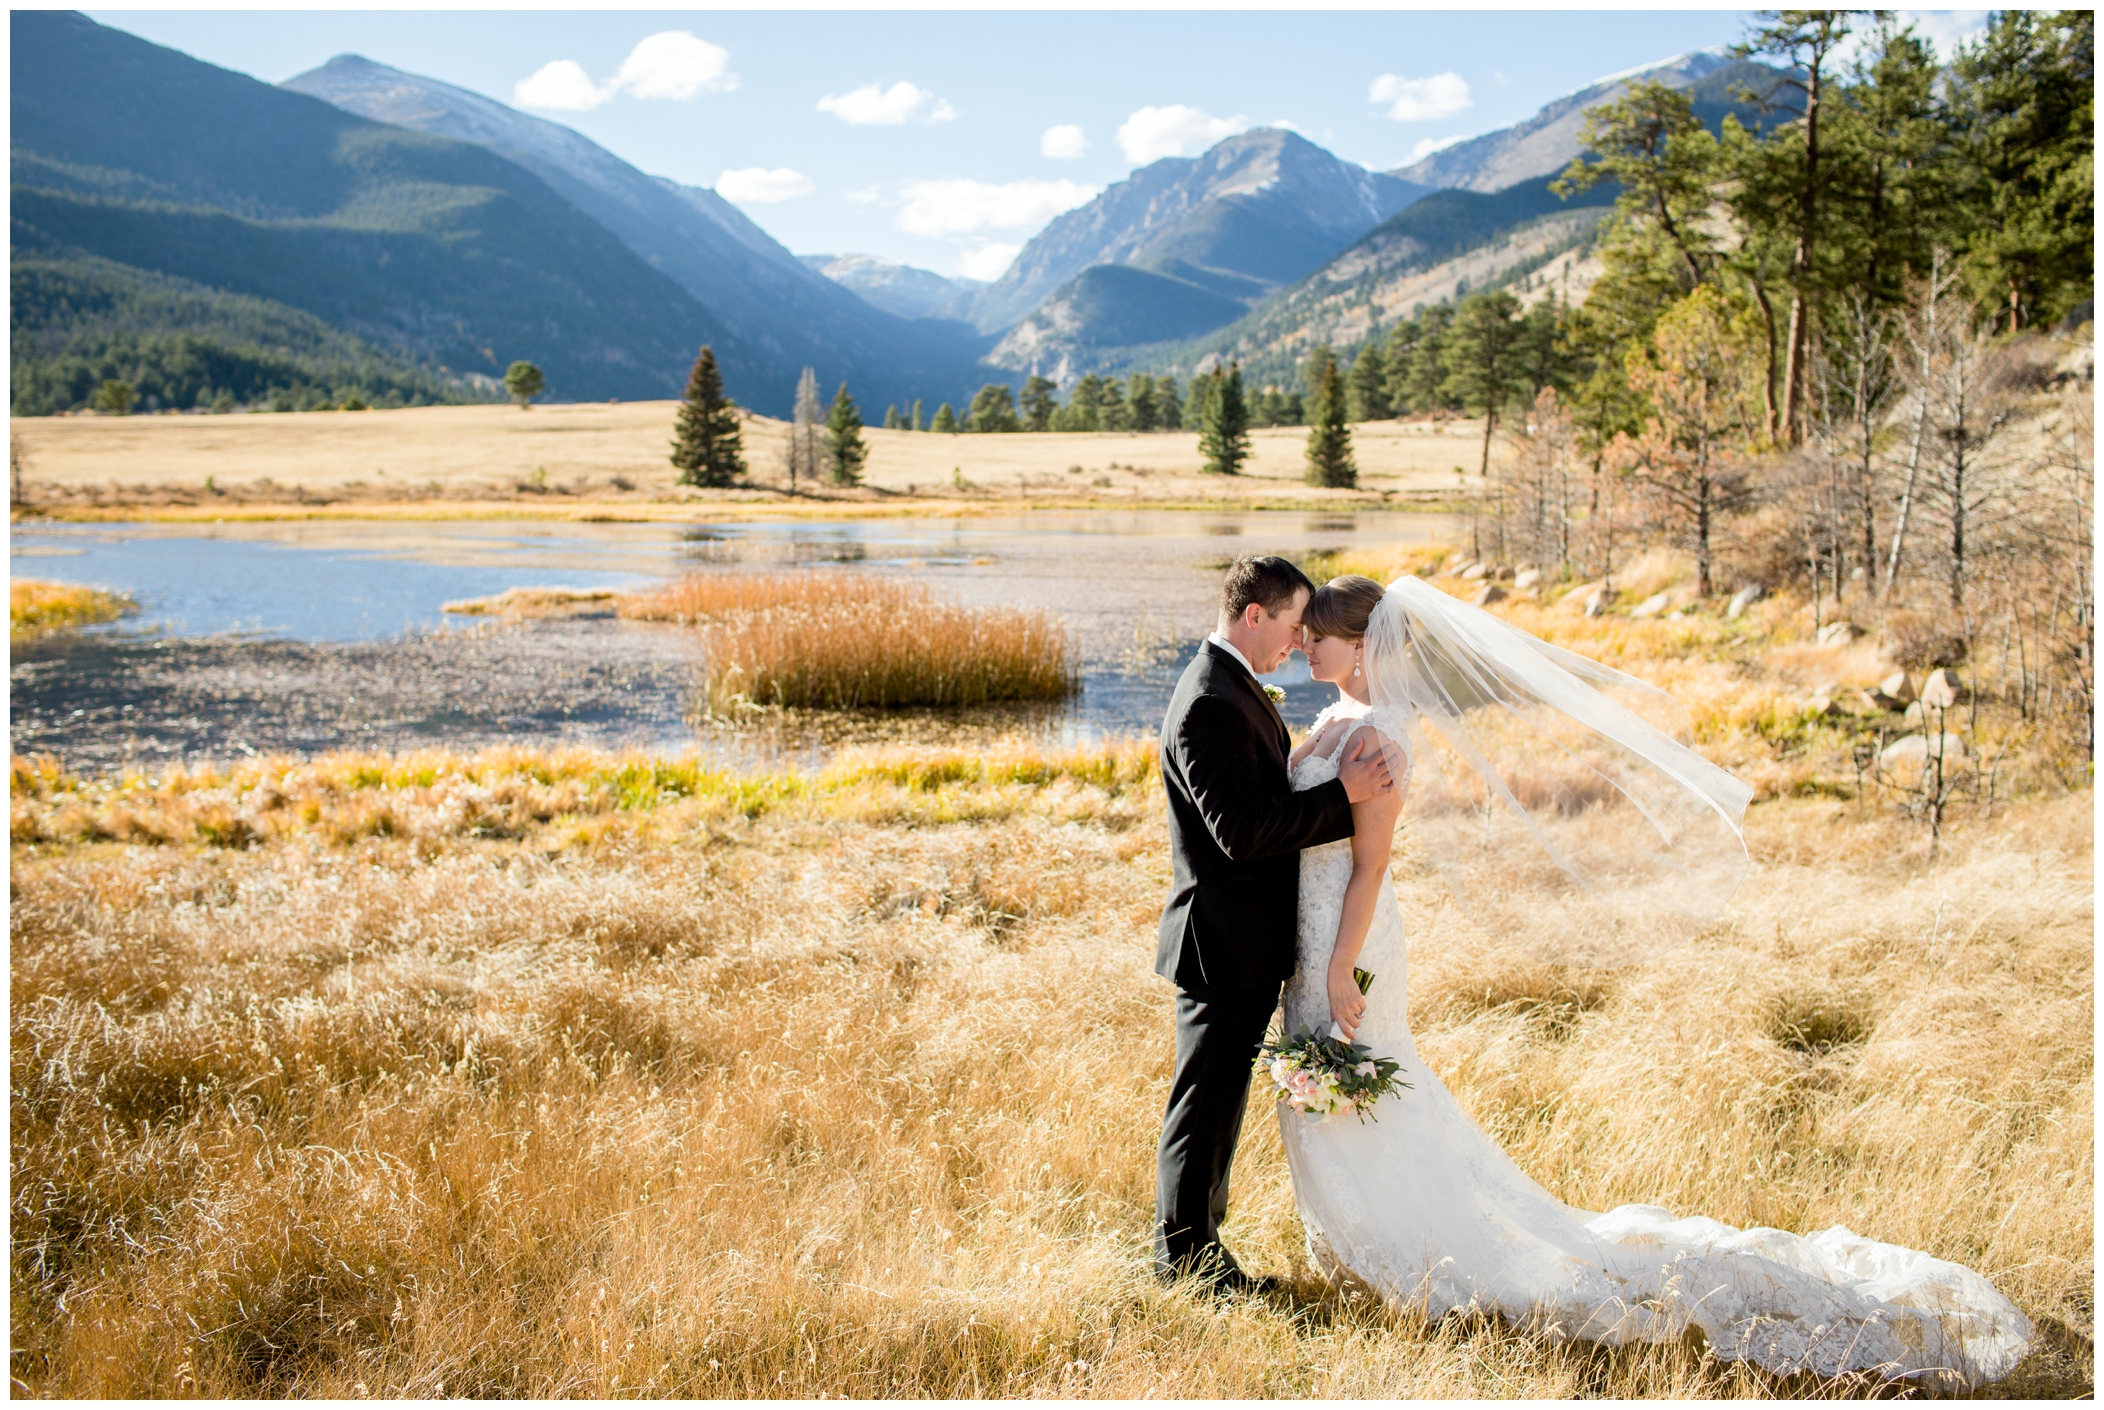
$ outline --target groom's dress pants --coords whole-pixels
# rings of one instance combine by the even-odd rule
[[[1279,983],[1256,989],[1179,990],[1176,1009],[1176,1060],[1158,1155],[1156,1265],[1165,1276],[1200,1268],[1217,1258],[1225,1268],[1235,1265],[1218,1243],[1218,1228],[1227,1211],[1230,1167],[1242,1127],[1255,1058],[1280,995]]]

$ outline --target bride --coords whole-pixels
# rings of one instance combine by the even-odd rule
[[[1365,1123],[1341,1114],[1314,1122],[1280,1103],[1281,1133],[1311,1259],[1326,1278],[1367,1284],[1391,1304],[1437,1316],[1459,1307],[1485,1309],[1556,1335],[1610,1344],[1677,1339],[1692,1324],[1719,1358],[1747,1360],[1774,1372],[1861,1373],[1976,1385],[2008,1375],[2029,1347],[2030,1323],[1979,1274],[1919,1252],[1871,1241],[1840,1227],[1804,1237],[1628,1204],[1601,1216],[1566,1207],[1524,1173],[1469,1118],[1416,1052],[1406,1017],[1407,938],[1387,874],[1393,831],[1403,817],[1474,910],[1575,935],[1558,959],[1623,963],[1714,916],[1746,866],[1737,826],[1747,791],[1644,717],[1663,697],[1646,685],[1547,644],[1410,576],[1385,589],[1366,577],[1339,577],[1315,593],[1302,618],[1302,646],[1315,676],[1341,691],[1289,759],[1296,792],[1333,778],[1353,734],[1373,729],[1407,788],[1354,805],[1354,837],[1302,852],[1297,968],[1284,993],[1285,1032],[1337,1030],[1402,1063],[1413,1089],[1382,1097]],[[1485,884],[1490,853],[1512,849],[1554,861],[1553,884],[1524,899]],[[1353,969],[1370,971],[1377,982],[1362,996]]]

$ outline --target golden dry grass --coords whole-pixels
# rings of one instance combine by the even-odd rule
[[[482,615],[507,617],[556,615],[582,607],[613,603],[618,595],[611,589],[579,589],[563,587],[517,587],[489,596],[445,602],[441,608],[443,612],[462,615]]]
[[[795,572],[751,574],[695,573],[650,592],[621,597],[618,611],[627,618],[700,624],[706,661],[704,691],[712,709],[726,712],[748,706],[830,710],[922,706],[952,706],[1062,698],[1075,688],[1078,676],[1064,626],[1054,614],[1036,609],[969,607],[938,601],[924,584],[901,578]]]
[[[1328,1291],[1307,1274],[1275,1126],[1258,1112],[1241,1151],[1229,1238],[1253,1266],[1289,1275],[1283,1295],[1216,1305],[1148,1279],[1153,1147],[1171,1054],[1169,994],[1148,971],[1168,863],[1149,747],[850,754],[822,772],[733,776],[677,760],[521,751],[288,761],[95,781],[18,759],[12,781],[12,1367],[19,1393],[61,1395],[1765,1396],[1865,1389],[1769,1381],[1679,1346],[1618,1352],[1552,1346],[1493,1323],[1422,1325]],[[1555,1193],[1590,1209],[1633,1200],[1804,1231],[1836,1223],[1979,1267],[2047,1330],[2010,1392],[2087,1393],[2093,1231],[2089,799],[2029,802],[1927,854],[1922,834],[1866,807],[1790,800],[1756,807],[1750,834],[1763,866],[1725,921],[1683,952],[1613,975],[1549,971],[1459,930],[1436,882],[1399,865],[1420,1046],[1480,1122]]]
[[[688,573],[654,590],[623,596],[619,614],[630,619],[691,624],[745,612],[780,610],[824,611],[838,606],[848,599],[866,602],[874,611],[885,614],[909,612],[927,600],[928,589],[902,579],[860,575],[850,582],[824,572],[780,572],[772,573]]]
[[[25,497],[32,512],[62,517],[236,518],[411,514],[429,517],[674,517],[704,503],[712,513],[776,513],[817,498],[828,514],[1006,512],[1025,505],[1206,505],[1379,507],[1390,499],[1452,495],[1457,464],[1473,467],[1480,422],[1369,423],[1352,428],[1362,487],[1359,491],[1316,490],[1302,483],[1305,428],[1258,429],[1245,473],[1233,479],[1202,474],[1196,432],[955,435],[865,429],[871,453],[862,490],[838,491],[805,485],[794,501],[775,491],[784,483],[788,423],[748,414],[743,429],[748,463],[761,490],[705,491],[679,486],[668,458],[676,402],[611,404],[434,407],[342,413],[32,418],[14,427],[25,457]]]
[[[10,579],[11,639],[21,640],[96,623],[112,621],[137,610],[137,604],[127,596],[83,586],[28,579]]]

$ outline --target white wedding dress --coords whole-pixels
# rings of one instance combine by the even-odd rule
[[[1281,1132],[1311,1260],[1327,1279],[1356,1278],[1396,1306],[1421,1308],[1432,1317],[1472,1305],[1551,1334],[1610,1344],[1675,1339],[1698,1327],[1714,1354],[1779,1372],[1852,1373],[1976,1385],[2006,1376],[2029,1348],[2031,1324],[2011,1302],[1970,1269],[1835,1228],[1805,1237],[1767,1228],[1738,1229],[1702,1217],[1679,1219],[1663,1208],[1629,1204],[1600,1216],[1568,1208],[1534,1182],[1471,1121],[1415,1050],[1406,1015],[1406,941],[1393,890],[1384,884],[1358,966],[1378,976],[1356,1037],[1378,1055],[1399,1060],[1413,1089],[1382,1098],[1366,1123],[1345,1114],[1314,1122],[1281,1103]],[[1350,842],[1342,840],[1302,853],[1297,970],[1284,995],[1286,1031],[1328,1032],[1327,970],[1351,868]],[[1406,734],[1388,710],[1374,710],[1292,769],[1292,786],[1301,791],[1334,778],[1349,735],[1371,723],[1398,743]]]

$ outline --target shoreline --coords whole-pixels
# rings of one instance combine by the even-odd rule
[[[1321,496],[1174,498],[1153,499],[986,497],[939,499],[880,493],[837,498],[799,493],[723,491],[725,497],[639,503],[610,500],[576,500],[566,503],[459,499],[303,501],[265,501],[226,505],[127,503],[57,506],[13,505],[10,524],[280,522],[310,520],[670,523],[760,519],[937,519],[982,518],[1055,512],[1109,513],[1162,512],[1217,513],[1377,513],[1402,515],[1467,514],[1467,500],[1445,493],[1333,491]]]

